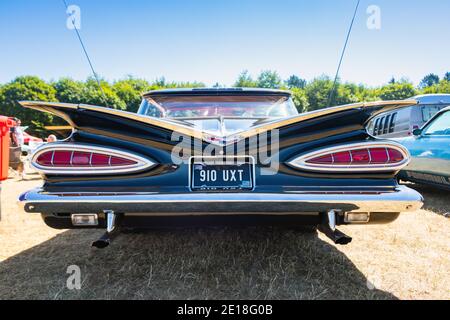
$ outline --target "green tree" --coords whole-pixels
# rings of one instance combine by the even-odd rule
[[[325,76],[321,76],[308,83],[305,88],[306,96],[308,97],[309,107],[310,110],[314,110],[321,109],[327,107],[339,105],[347,104],[359,101],[358,96],[358,86],[351,84],[341,84],[339,80],[337,81],[332,98],[328,106],[328,102],[329,96],[333,86],[333,81],[329,77]]]
[[[280,77],[276,71],[267,70],[263,70],[258,77],[257,82],[257,86],[261,88],[265,88],[278,89],[282,86],[282,81]]]
[[[57,101],[56,95],[56,91],[53,87],[37,77],[33,76],[21,76],[8,83],[2,87],[0,95],[0,113],[3,115],[20,118],[24,126],[30,126],[28,132],[32,134],[38,134],[43,131],[44,126],[54,123],[54,117],[50,114],[36,111],[22,107],[18,102],[22,100],[39,101]],[[60,121],[56,121],[58,124],[64,122]]]
[[[171,82],[167,82],[165,78],[163,77],[156,79],[151,85],[151,90],[165,89],[168,88],[198,88],[205,87],[205,84],[201,82],[193,81],[195,82],[188,82],[190,81],[184,82],[177,82],[173,81]]]
[[[300,113],[307,112],[309,109],[309,105],[308,98],[304,89],[298,88],[293,88],[291,89],[292,93],[292,98],[295,105],[297,109]]]
[[[286,84],[289,89],[298,88],[304,89],[306,85],[306,80],[302,79],[299,77],[295,75],[291,75],[286,81]]]
[[[165,77],[159,77],[161,78],[157,78],[153,83],[153,85],[160,88],[164,88],[168,86],[166,82],[166,81]]]
[[[257,87],[258,85],[258,83],[257,82],[253,80],[251,76],[247,70],[242,71],[238,77],[238,78],[234,84],[234,87],[239,87],[243,88],[247,87],[248,88]]]
[[[83,95],[82,99],[83,103],[93,105],[110,107],[115,109],[124,110],[127,108],[125,102],[120,99],[114,91],[111,85],[107,81],[103,80],[100,81],[101,86],[102,90],[101,91],[96,80],[92,77],[87,79],[85,86],[85,90],[83,90]]]
[[[205,87],[205,84],[201,82],[193,81],[194,82],[187,81],[189,82],[173,82],[168,86],[171,88],[200,88]]]
[[[376,101],[381,99],[378,95],[379,93],[377,88],[365,87],[364,85],[360,84],[358,87],[356,94],[356,100],[360,102],[367,101]]]
[[[430,87],[439,83],[439,76],[435,74],[431,73],[427,75],[420,81],[419,88],[423,88]]]
[[[409,98],[416,95],[417,92],[412,83],[406,82],[398,82],[393,84],[389,84],[378,89],[378,96],[383,100],[401,100]]]
[[[127,79],[121,80],[114,83],[112,87],[114,91],[120,100],[124,102],[126,106],[126,110],[130,112],[137,112],[141,102],[142,98],[142,94],[150,90],[151,90],[151,86],[146,80],[140,79],[136,79],[132,77],[128,77]]]
[[[305,92],[308,99],[309,105],[310,110],[315,110],[327,107],[327,103],[329,94],[332,88],[333,84],[329,77],[323,76],[314,79],[310,82],[309,82],[305,88]]]
[[[56,97],[59,102],[72,103],[85,103],[83,100],[84,97],[85,85],[82,81],[75,81],[69,78],[62,78],[57,81],[52,83],[52,85],[56,92]]]
[[[446,80],[441,80],[438,84],[428,87],[424,88],[423,91],[424,94],[431,94],[446,93],[450,93],[450,81]]]
[[[448,81],[450,81],[450,72],[446,72],[444,76],[443,80]]]
[[[360,100],[358,97],[359,91],[359,87],[355,84],[348,83],[342,84],[338,83],[336,87],[336,91],[333,97],[332,101],[332,105],[341,105],[359,102]]]

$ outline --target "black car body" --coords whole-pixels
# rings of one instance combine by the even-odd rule
[[[185,89],[153,91],[146,94],[138,114],[107,108],[77,104],[37,102],[20,102],[25,107],[52,113],[66,120],[74,129],[67,140],[45,145],[35,152],[32,163],[46,180],[41,188],[24,193],[19,199],[28,213],[41,213],[46,224],[55,228],[107,227],[106,240],[118,225],[130,227],[146,227],[151,217],[197,216],[252,216],[256,219],[271,216],[296,216],[298,221],[312,225],[320,225],[337,242],[345,243],[335,229],[335,225],[355,223],[382,223],[392,221],[402,212],[417,210],[422,204],[422,197],[416,192],[397,183],[396,173],[410,161],[408,151],[398,143],[374,138],[364,129],[371,117],[388,110],[417,103],[413,100],[363,103],[330,108],[297,115],[289,92],[277,90],[245,89]]]

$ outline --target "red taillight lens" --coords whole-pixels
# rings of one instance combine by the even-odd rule
[[[328,155],[319,157],[313,159],[314,163],[326,164],[330,164],[333,163],[333,157],[331,155]]]
[[[110,148],[93,145],[77,143],[50,143],[36,150],[32,157],[31,164],[37,171],[50,174],[73,175],[92,175],[121,174],[142,171],[157,165],[152,160],[129,151],[114,148]]]
[[[53,152],[46,152],[40,155],[39,156],[36,161],[39,164],[43,166],[51,166],[52,164],[52,162]]]
[[[405,160],[404,155],[399,151],[390,147],[382,148],[376,147],[372,148],[363,148],[347,151],[341,151],[318,156],[311,159],[306,160],[306,163],[312,164],[349,165],[366,165],[377,164],[394,164],[399,163]]]
[[[70,165],[72,154],[72,152],[70,151],[55,151],[53,155],[53,159],[52,164],[54,166],[67,166],[68,164]]]
[[[344,151],[346,152],[338,152],[333,154],[334,161],[337,163],[344,164],[350,164],[352,160],[352,157],[350,152],[348,151]]]
[[[388,154],[386,150],[386,148],[371,148],[370,151],[371,159],[371,163],[381,164],[388,163],[389,159]]]
[[[103,154],[92,152],[67,151],[65,150],[55,150],[53,151],[48,151],[40,154],[36,160],[36,163],[42,166],[49,167],[102,167],[125,166],[138,164],[133,160],[117,156]]]
[[[91,156],[91,153],[83,152],[74,152],[72,158],[71,162],[73,166],[90,166],[91,164],[90,160]]]
[[[111,157],[110,165],[115,166],[130,165],[135,164],[135,162],[131,160],[119,157]]]
[[[408,150],[396,143],[387,141],[384,142],[370,141],[365,142],[341,145],[326,148],[302,155],[288,162],[291,166],[309,171],[338,172],[378,172],[376,171],[390,172],[399,171],[409,163],[410,158]]]
[[[101,154],[93,154],[91,160],[92,165],[95,166],[108,166],[109,164],[109,156]]]
[[[389,161],[389,163],[394,163],[402,161],[404,158],[402,154],[397,150],[393,149],[388,149]]]
[[[369,150],[367,149],[362,149],[360,150],[352,150],[351,152],[352,156],[352,160],[351,165],[352,163],[361,164],[366,164],[370,163],[370,157]]]

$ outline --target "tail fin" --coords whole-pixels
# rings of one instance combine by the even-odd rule
[[[84,127],[95,127],[99,122],[123,120],[128,121],[135,122],[156,127],[158,129],[176,132],[197,138],[202,139],[205,133],[185,123],[163,118],[157,118],[109,108],[80,104],[74,104],[47,102],[31,101],[21,101],[20,104],[24,107],[51,113],[64,119],[74,128],[81,129]],[[234,135],[238,134],[244,138],[259,134],[274,129],[280,129],[287,126],[320,117],[342,112],[349,110],[357,109],[366,114],[364,125],[373,117],[380,113],[400,108],[417,104],[417,100],[397,100],[395,101],[382,101],[350,104],[323,109],[300,114],[292,117],[273,120],[247,129]]]

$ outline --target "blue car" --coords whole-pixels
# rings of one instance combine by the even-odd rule
[[[411,155],[411,163],[400,172],[399,177],[403,180],[426,184],[450,190],[450,106],[441,110],[424,125],[421,129],[417,129],[413,131],[414,136],[402,139],[397,141],[404,145],[409,151]]]

